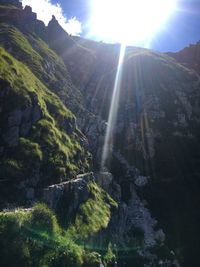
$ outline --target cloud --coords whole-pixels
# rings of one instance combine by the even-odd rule
[[[50,20],[51,20],[53,14],[55,16],[61,26],[70,34],[75,35],[79,35],[82,31],[82,26],[80,21],[75,17],[72,18],[68,20],[66,17],[60,4],[52,4],[50,0],[22,0],[22,2],[23,6],[24,6],[28,5],[32,7],[33,11],[37,13],[37,18],[42,21],[47,25]]]

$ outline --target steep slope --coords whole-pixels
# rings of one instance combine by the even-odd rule
[[[112,173],[122,188],[122,200],[130,204],[132,196],[131,187],[132,183],[149,185],[139,190],[141,198],[148,200],[149,208],[166,232],[168,244],[177,252],[184,266],[198,266],[199,230],[199,179],[200,171],[199,167],[200,157],[199,129],[200,115],[200,83],[199,76],[192,71],[182,66],[166,55],[143,49],[127,47],[126,51],[119,101],[117,121],[114,130],[112,147],[110,147],[110,161],[107,167]],[[62,56],[72,76],[74,82],[81,90],[85,100],[85,107],[99,118],[96,121],[96,128],[87,119],[79,118],[80,126],[91,142],[92,147],[98,145],[98,152],[95,156],[99,164],[101,158],[103,145],[102,138],[105,134],[105,128],[102,121],[108,121],[110,104],[112,97],[120,46],[100,44],[79,38],[74,38],[78,43],[91,51],[90,59],[86,60],[87,54],[83,52],[82,56],[76,57],[76,48],[70,50],[62,51]],[[70,58],[75,58],[72,65]],[[75,62],[84,62],[84,64],[76,64]],[[95,54],[95,60],[91,59]],[[88,71],[90,65],[92,71]],[[56,43],[53,48],[56,49]]]
[[[21,17],[15,16],[17,11],[21,14],[30,8],[23,10],[20,5],[14,6],[19,1],[11,1],[13,5],[7,6],[8,2],[0,1],[6,6],[0,6],[1,17],[2,21],[0,33],[0,174],[0,209],[13,208],[19,206],[30,206],[37,201],[42,199],[45,188],[51,185],[71,180],[71,198],[75,201],[73,180],[77,174],[87,172],[90,168],[91,156],[87,150],[87,140],[77,127],[75,115],[69,110],[69,106],[76,106],[76,110],[81,109],[80,93],[73,85],[63,62],[36,33],[33,29],[28,27],[34,23],[38,24],[35,16],[26,17],[26,27],[22,26],[24,22]],[[107,227],[111,214],[111,207],[117,205],[113,199],[96,184],[94,179],[85,181],[83,190],[87,193],[83,203],[79,202],[73,214],[74,222],[70,220],[70,226],[68,230],[59,226],[55,217],[46,207],[40,205],[29,209],[5,211],[0,213],[0,266],[93,266],[101,263],[101,255],[91,249],[85,249],[82,244],[88,235],[93,236],[103,228]],[[105,255],[104,264],[112,260],[112,254]],[[65,214],[60,214],[60,222],[66,225]],[[86,225],[83,219],[91,221]],[[19,18],[20,24],[15,23]],[[102,211],[98,210],[101,204]],[[83,184],[78,190],[82,190]],[[10,16],[14,19],[9,20]]]
[[[2,183],[7,184],[10,191],[14,184],[19,187],[33,188],[61,181],[80,172],[82,168],[88,168],[87,157],[83,147],[84,137],[76,128],[74,115],[65,107],[56,95],[50,91],[32,74],[28,68],[8,54],[1,48],[0,54],[1,65],[0,69],[1,85],[1,152],[2,156],[1,161],[1,177]],[[1,197],[9,193],[4,191]],[[15,196],[11,195],[12,199]]]
[[[1,49],[1,133],[1,183],[3,184],[1,198],[1,205],[5,205],[5,200],[7,203],[19,201],[16,197],[19,191],[23,191],[22,188],[26,191],[21,196],[21,201],[25,201],[27,195],[32,201],[37,194],[38,187],[42,187],[74,177],[77,173],[81,173],[89,169],[89,154],[84,147],[87,145],[86,139],[81,132],[77,129],[75,116],[71,112],[63,103],[69,103],[72,105],[76,105],[78,110],[81,105],[78,100],[80,95],[72,84],[69,75],[63,62],[35,32],[27,28],[29,24],[38,23],[35,16],[29,16],[31,12],[28,7],[23,10],[20,6],[0,6],[1,20],[5,20],[8,23],[1,23],[0,34],[0,43],[9,53]],[[24,19],[28,21],[25,28],[21,31],[23,16],[20,20],[19,28],[14,27],[14,20],[18,20],[20,16],[16,16],[15,12],[27,12],[28,9],[28,14]],[[52,91],[61,97],[62,101],[55,95]],[[5,9],[9,9],[9,13],[5,13]],[[9,21],[10,15],[12,19]]]
[[[75,266],[79,267],[96,266],[100,266],[103,260],[105,266],[110,266],[109,263],[112,262],[114,255],[111,249],[102,253],[102,258],[99,253],[95,252],[83,245],[87,237],[92,235],[98,231],[103,227],[106,227],[110,216],[110,210],[116,203],[102,190],[93,182],[90,182],[87,189],[91,191],[91,196],[85,204],[81,206],[74,225],[72,225],[67,229],[60,226],[54,213],[44,204],[38,204],[30,209],[17,209],[13,211],[5,211],[0,214],[0,243],[1,247],[0,252],[0,260],[1,266],[31,266],[45,266],[58,267]],[[90,205],[94,203],[97,205],[96,198],[104,204],[103,209],[92,214]],[[92,221],[86,224],[83,220],[92,218]],[[97,217],[101,214],[101,220]]]
[[[108,157],[102,169],[102,153],[108,122],[110,108],[118,65],[120,46],[93,42],[77,37],[71,37],[62,29],[54,17],[46,28],[36,17],[29,6],[23,9],[17,0],[0,1],[0,7],[0,93],[0,193],[1,209],[21,205],[31,207],[26,210],[0,212],[0,244],[1,266],[12,266],[17,261],[22,266],[92,266],[122,267],[173,266],[198,267],[200,200],[199,196],[200,156],[199,128],[200,124],[200,78],[196,73],[184,67],[167,55],[144,49],[127,47],[124,59],[122,80],[120,85],[119,100],[116,119],[111,138],[107,144]],[[56,213],[57,219],[44,205],[32,209],[32,204],[38,200],[46,202]],[[14,242],[7,252],[9,241]],[[23,253],[15,253],[16,247]],[[94,170],[95,174],[86,172]]]

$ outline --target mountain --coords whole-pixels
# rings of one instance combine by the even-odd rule
[[[0,0],[0,210],[0,266],[96,267],[134,267],[160,266],[169,267],[199,267],[198,255],[200,240],[200,230],[199,226],[200,212],[200,75],[196,66],[199,59],[196,48],[188,48],[176,54],[169,53],[165,54],[141,48],[126,47],[123,60],[119,55],[123,53],[120,45],[99,43],[68,35],[62,28],[54,16],[47,27],[37,17],[30,7],[23,8],[18,0]],[[122,69],[118,66],[119,59]]]

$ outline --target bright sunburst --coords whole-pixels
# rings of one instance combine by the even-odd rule
[[[91,17],[89,25],[91,30],[90,35],[95,37],[99,40],[107,42],[117,42],[127,44],[137,45],[141,45],[145,46],[149,41],[161,27],[165,24],[169,17],[174,11],[176,7],[177,0],[91,0]]]

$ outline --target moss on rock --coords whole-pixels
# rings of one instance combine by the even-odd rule
[[[7,134],[11,128],[8,115],[16,111],[21,114],[17,122],[14,121],[16,129],[16,134],[17,148],[8,148],[1,159],[0,166],[1,170],[6,169],[4,179],[14,178],[9,175],[9,172],[17,175],[20,180],[28,179],[32,177],[33,167],[37,165],[38,170],[40,173],[39,183],[43,185],[68,179],[73,176],[88,169],[89,165],[88,160],[88,155],[83,146],[84,137],[76,127],[75,120],[75,116],[66,107],[57,96],[46,87],[25,65],[14,58],[2,48],[0,48],[0,79],[8,83],[10,86],[9,94],[4,98],[2,110],[2,132],[4,133],[1,138],[3,139]],[[30,129],[27,130],[25,136],[21,133],[24,126],[24,120],[30,124]],[[28,116],[27,108],[30,114]]]

